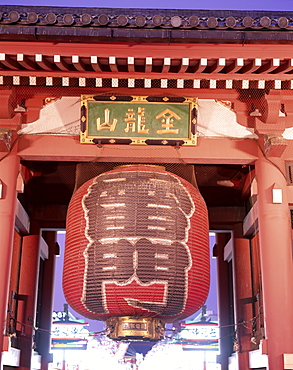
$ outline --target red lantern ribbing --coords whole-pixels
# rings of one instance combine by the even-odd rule
[[[67,232],[63,281],[64,292],[67,300],[73,309],[88,318],[106,321],[112,338],[136,338],[161,339],[164,323],[186,318],[199,309],[205,301],[209,290],[209,248],[207,207],[197,188],[185,180],[159,166],[131,165],[118,168],[100,175],[84,183],[74,194],[69,206],[67,220]]]

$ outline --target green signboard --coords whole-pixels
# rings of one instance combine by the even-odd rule
[[[81,133],[80,137],[81,143],[137,144],[170,145],[196,145],[196,132],[197,98],[170,98],[133,96],[121,97],[111,96],[97,97],[85,95],[81,97]]]

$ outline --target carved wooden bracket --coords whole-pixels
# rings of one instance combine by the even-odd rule
[[[233,100],[234,111],[235,111],[237,118],[237,122],[246,127],[254,128],[256,133],[260,136],[273,134],[276,135],[281,135],[287,127],[293,127],[293,92],[289,91],[279,91],[273,90],[268,93],[253,91],[252,91],[245,94],[241,91],[238,99]]]
[[[269,94],[264,94],[261,99],[260,99],[255,102],[256,108],[258,108],[261,114],[259,118],[260,121],[267,124],[277,124],[279,119],[279,113],[281,109],[281,105],[282,97],[280,93],[280,92],[271,91]]]
[[[268,93],[261,91],[243,91],[239,91],[239,98],[232,101],[237,118],[238,123],[246,127],[253,128],[255,132],[260,138],[265,154],[272,157],[280,157],[288,145],[287,140],[282,137],[282,135],[287,127],[293,127],[293,92],[281,90],[280,91],[272,90]]]
[[[17,103],[16,101],[15,90],[9,89],[1,89],[0,92],[0,99],[1,103],[0,108],[0,119],[8,119],[12,118],[15,114],[14,110],[16,107]]]
[[[44,97],[35,96],[35,97],[30,98],[25,101],[26,112],[22,115],[24,115],[24,122],[22,123],[30,123],[35,121],[38,119],[39,119],[40,114],[40,110],[41,110],[44,104]]]

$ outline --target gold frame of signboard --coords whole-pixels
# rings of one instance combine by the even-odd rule
[[[168,145],[179,146],[186,145],[195,146],[197,143],[196,126],[197,122],[198,98],[172,97],[134,96],[103,96],[81,95],[81,119],[80,142],[88,144],[126,144],[149,145]]]

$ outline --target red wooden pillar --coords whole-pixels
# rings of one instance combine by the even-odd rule
[[[217,257],[217,280],[218,302],[219,335],[220,339],[219,340],[220,354],[218,357],[218,362],[220,362],[222,370],[228,370],[228,360],[231,354],[231,316],[232,310],[231,303],[231,297],[229,287],[229,268],[228,264],[224,259],[224,248],[230,238],[230,234],[224,233],[216,233],[216,247],[214,250],[214,256]]]
[[[32,350],[36,310],[36,303],[38,282],[39,262],[40,257],[39,254],[39,235],[30,235],[23,238],[21,262],[19,286],[19,295],[23,298],[19,301],[18,316],[18,321],[24,324],[20,329],[22,332],[22,337],[19,342],[21,351],[20,362],[20,369],[30,369],[31,365]]]
[[[293,272],[292,251],[291,228],[290,216],[286,191],[286,180],[281,171],[268,160],[260,154],[260,158],[256,162],[256,173],[258,184],[258,196],[260,255],[263,293],[264,317],[265,333],[267,342],[269,369],[274,370],[283,369],[283,353],[293,354],[292,327],[293,329]],[[281,189],[283,198],[281,203],[273,203],[272,192],[273,188]]]
[[[233,256],[232,260],[233,266],[233,281],[234,303],[234,309],[235,323],[237,324],[236,331],[238,346],[237,354],[238,368],[240,370],[247,370],[249,367],[249,352],[252,348],[251,344],[252,330],[251,331],[252,324],[251,319],[253,318],[252,297],[251,267],[250,248],[250,244],[249,240],[242,237],[242,224],[235,226],[234,231]]]
[[[16,196],[16,182],[19,169],[19,159],[14,148],[13,152],[1,161],[0,162],[0,178],[3,188],[0,200],[0,256],[1,254],[0,263],[0,319],[1,326],[0,341],[0,350],[2,350],[3,344],[3,336],[6,324],[7,307],[10,275],[13,246],[13,237],[15,218]]]

